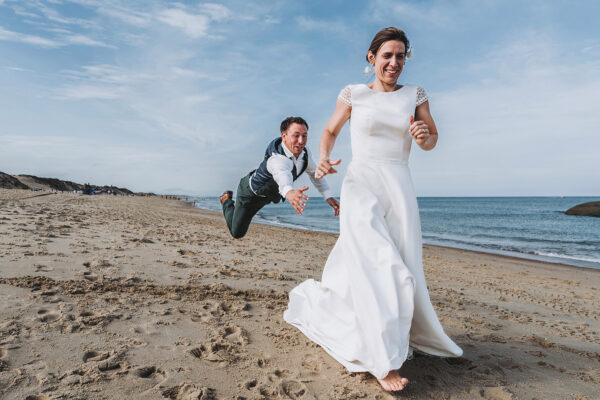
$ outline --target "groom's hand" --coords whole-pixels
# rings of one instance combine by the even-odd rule
[[[309,201],[309,197],[302,193],[309,188],[305,186],[297,189],[297,190],[292,189],[288,191],[285,197],[298,214],[301,215],[307,203],[303,200]]]
[[[335,216],[339,216],[340,209],[340,205],[338,201],[332,197],[331,197],[326,200],[329,205],[334,209],[334,212]]]

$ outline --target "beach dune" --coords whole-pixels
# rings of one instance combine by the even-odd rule
[[[322,268],[337,235],[254,224],[244,240],[231,239],[221,214],[193,209],[188,203],[151,197],[90,196],[0,189],[0,399],[361,399],[560,399],[589,400],[600,398],[600,271],[434,246],[424,246],[424,264],[432,302],[447,333],[466,351],[462,359],[444,359],[420,355],[405,363],[400,373],[412,382],[400,395],[385,393],[371,375],[349,372],[282,319],[289,291],[306,278],[320,279]]]

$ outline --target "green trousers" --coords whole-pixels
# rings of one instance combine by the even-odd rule
[[[222,205],[224,217],[232,237],[237,239],[242,237],[246,234],[252,219],[261,208],[271,202],[269,198],[257,196],[251,189],[249,185],[249,174],[241,179],[237,188],[236,198],[235,202],[231,199],[224,201]]]

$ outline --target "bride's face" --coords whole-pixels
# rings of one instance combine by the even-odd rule
[[[406,50],[403,41],[391,40],[382,44],[376,55],[369,51],[369,60],[374,67],[376,78],[386,85],[395,85],[402,71],[405,62]]]

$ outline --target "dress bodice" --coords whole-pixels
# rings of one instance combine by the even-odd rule
[[[406,85],[392,92],[381,92],[370,89],[366,84],[350,85],[345,90],[351,97],[351,116],[350,120],[351,144],[353,159],[362,159],[407,164],[409,156],[412,140],[409,130],[410,125],[409,116],[414,115],[417,104],[417,97],[421,95],[422,89],[413,85]]]

